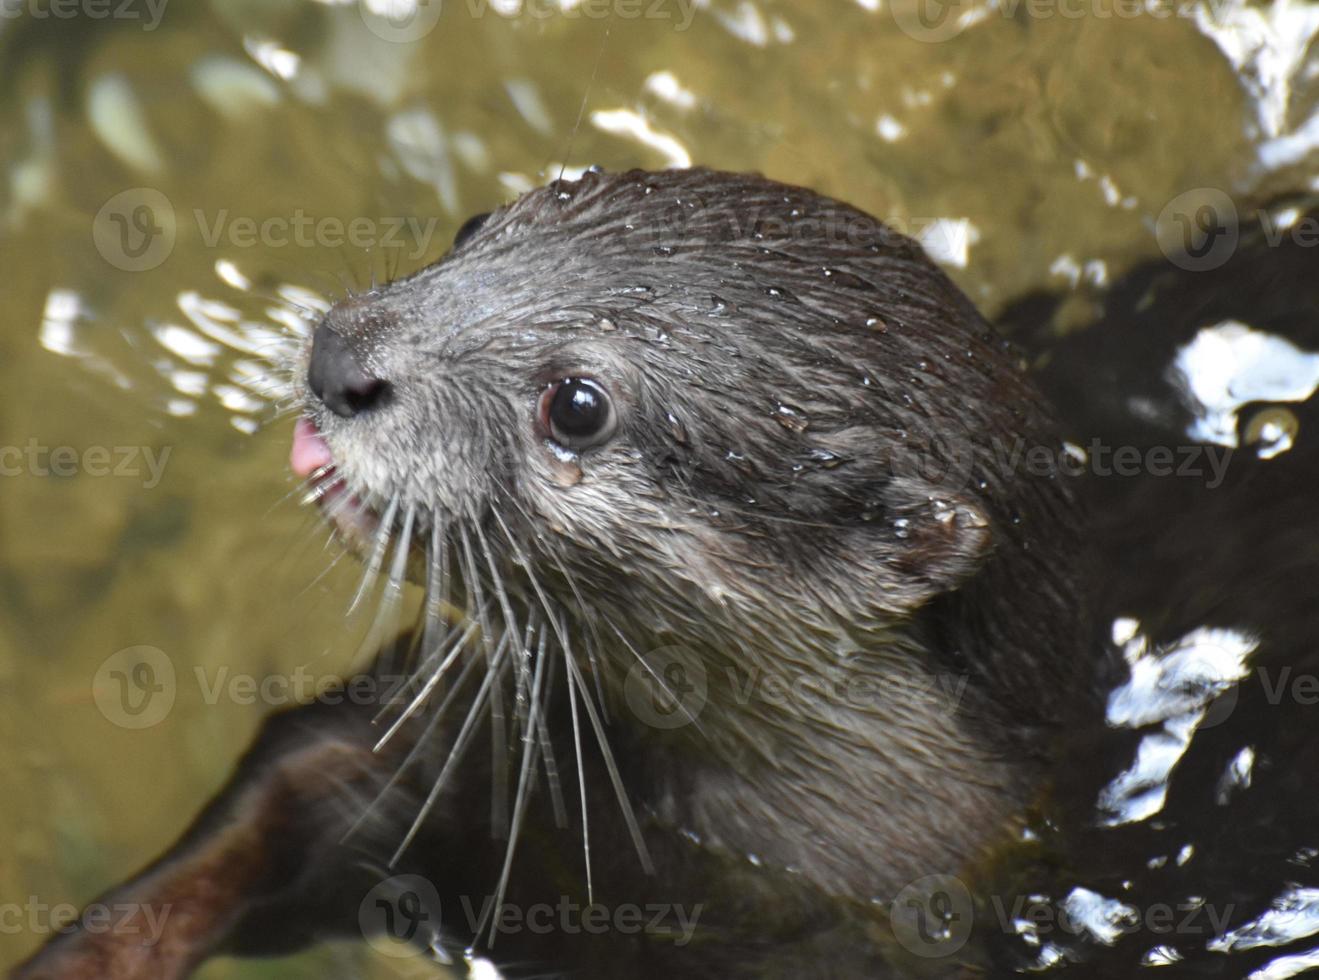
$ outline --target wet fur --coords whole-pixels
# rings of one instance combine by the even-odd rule
[[[1008,348],[918,246],[858,211],[799,187],[700,169],[591,175],[536,190],[496,213],[436,266],[336,305],[325,318],[392,387],[387,405],[358,417],[339,419],[303,393],[349,487],[386,519],[366,563],[396,584],[408,567],[432,597],[414,638],[412,708],[380,752],[370,749],[388,723],[315,706],[273,723],[209,817],[148,876],[225,876],[210,859],[216,820],[256,828],[255,839],[282,839],[292,881],[247,880],[228,903],[234,915],[181,942],[189,965],[218,950],[258,953],[353,929],[364,884],[397,870],[422,872],[441,889],[444,908],[500,890],[515,905],[585,893],[588,861],[596,901],[703,904],[702,928],[690,946],[619,936],[500,937],[490,954],[510,971],[572,970],[583,976],[888,976],[885,903],[908,881],[934,873],[970,874],[1037,793],[1057,735],[1095,700],[1090,626],[1082,594],[1083,528],[1065,482],[1001,463],[1011,445],[1059,447],[1048,410]],[[581,374],[602,380],[614,397],[620,428],[608,444],[577,456],[555,451],[535,425],[535,403],[548,382]],[[628,710],[626,678],[653,650],[677,645],[706,672],[709,698],[692,725],[650,729]],[[738,698],[732,678],[761,673],[828,684],[861,677],[878,693],[865,705]],[[90,974],[50,967],[96,940],[65,937],[18,976],[160,976],[187,972]],[[443,596],[466,608],[484,640],[464,654],[440,618]],[[457,952],[474,938],[449,924],[442,941]],[[348,746],[332,763],[300,764],[329,745]],[[954,697],[930,678],[965,682]],[[287,794],[289,767],[306,793]]]

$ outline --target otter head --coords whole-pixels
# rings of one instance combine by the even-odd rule
[[[648,649],[677,642],[741,665],[837,658],[903,636],[908,649],[977,677],[985,703],[1020,721],[1047,717],[1075,668],[1066,635],[1077,610],[1070,569],[1070,499],[1059,481],[1006,465],[1032,445],[1057,445],[1041,402],[975,309],[913,242],[845,204],[758,177],[689,170],[658,173],[587,174],[577,182],[555,182],[465,226],[447,257],[416,275],[341,301],[327,312],[305,354],[305,414],[295,443],[294,468],[331,488],[339,528],[378,557],[386,534],[426,553],[432,577],[451,577],[513,618],[618,653],[623,670]]]

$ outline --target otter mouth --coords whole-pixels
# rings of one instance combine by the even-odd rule
[[[359,547],[374,538],[380,524],[380,516],[356,495],[350,492],[346,482],[336,467],[333,452],[314,421],[302,416],[295,424],[290,453],[290,466],[294,476],[306,482],[309,501],[315,501],[323,513],[333,524],[340,535],[351,545]]]

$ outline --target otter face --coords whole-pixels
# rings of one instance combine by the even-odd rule
[[[1028,513],[1006,475],[993,471],[981,432],[1024,434],[1044,424],[1033,397],[974,309],[913,243],[844,204],[760,178],[694,171],[587,175],[575,183],[556,182],[464,227],[448,257],[409,278],[340,302],[327,313],[305,355],[305,416],[295,439],[294,468],[303,476],[332,464],[333,513],[348,538],[363,545],[385,531],[475,554],[458,576],[500,574],[510,587],[529,577],[540,597],[636,620],[640,601],[650,634],[685,631],[727,609],[743,624],[777,603],[799,610],[804,631],[883,624],[966,581],[993,548],[1013,548],[1012,529]]]

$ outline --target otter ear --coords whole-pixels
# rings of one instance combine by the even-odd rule
[[[980,568],[992,549],[993,537],[990,521],[981,504],[966,494],[934,486],[919,480],[898,478],[885,489],[885,534],[891,535],[894,569],[916,583],[925,583],[923,599],[956,589]]]
[[[824,432],[809,433],[808,448],[793,458],[793,496],[788,503],[799,513],[818,517],[845,530],[848,549],[865,549],[877,578],[869,599],[890,612],[906,614],[938,595],[958,589],[979,570],[994,547],[995,532],[987,506],[970,491],[970,445],[946,441],[932,447],[913,442],[907,430],[855,425]]]

